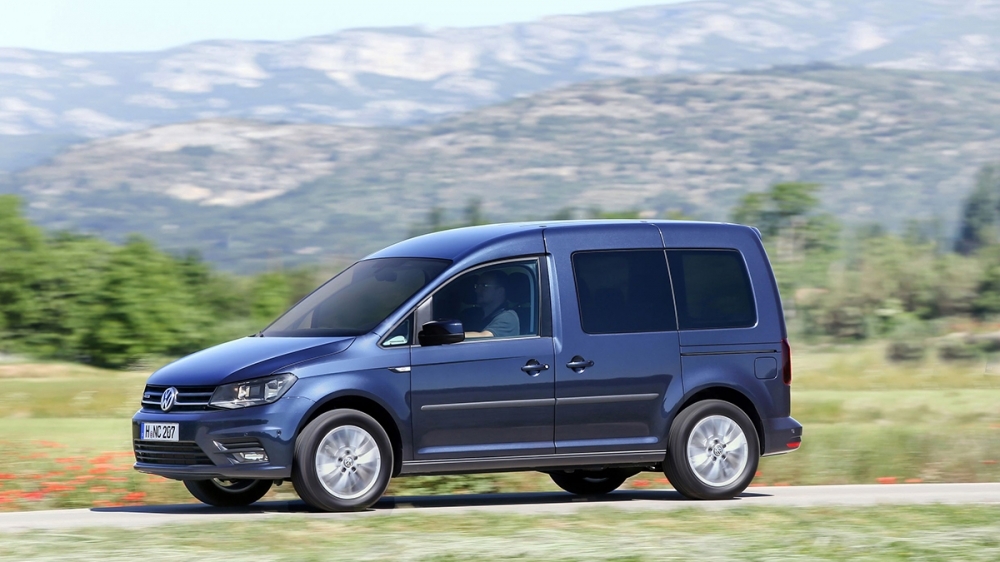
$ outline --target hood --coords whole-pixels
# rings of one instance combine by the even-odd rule
[[[246,337],[212,347],[185,357],[163,367],[150,376],[147,384],[182,386],[209,386],[266,376],[284,368],[303,361],[344,351],[354,342],[354,337],[324,338],[267,337]]]

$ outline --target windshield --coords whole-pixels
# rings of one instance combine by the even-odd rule
[[[358,262],[329,281],[290,309],[263,331],[262,336],[304,337],[345,336],[358,336],[369,332],[408,299],[442,273],[451,264],[448,260],[408,258],[384,258]]]

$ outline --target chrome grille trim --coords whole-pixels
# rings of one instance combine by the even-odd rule
[[[175,386],[178,392],[177,399],[171,412],[182,411],[196,411],[209,409],[209,403],[216,387],[200,386]],[[141,401],[141,408],[160,411],[160,400],[163,393],[170,386],[154,385],[147,385],[144,390]]]

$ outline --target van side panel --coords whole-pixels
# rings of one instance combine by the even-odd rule
[[[554,432],[556,451],[561,454],[591,454],[612,451],[624,452],[663,451],[668,428],[663,406],[676,395],[682,394],[677,334],[672,317],[667,328],[653,331],[613,330],[591,333],[584,330],[579,281],[574,266],[574,254],[643,250],[654,254],[666,266],[659,231],[648,223],[569,226],[544,231],[546,248],[552,257],[554,361],[556,408]],[[594,306],[591,311],[625,307],[624,291],[619,291],[614,305]],[[669,300],[668,277],[664,266],[662,292]],[[592,362],[582,368],[570,367],[579,360]]]
[[[704,329],[681,329],[679,335],[684,398],[677,404],[665,404],[672,418],[677,414],[681,405],[700,392],[715,388],[725,388],[739,392],[753,403],[754,412],[746,412],[761,425],[763,455],[788,452],[787,443],[801,438],[802,426],[790,416],[790,387],[784,384],[780,375],[773,376],[760,366],[773,365],[779,374],[783,366],[780,342],[787,336],[781,303],[774,275],[759,236],[752,228],[737,225],[696,223],[663,223],[658,223],[667,250],[700,249],[738,251],[743,258],[750,280],[757,313],[756,325],[744,328]]]
[[[772,271],[762,244],[754,231],[749,227],[734,225],[708,224],[657,223],[663,237],[664,246],[668,249],[731,249],[739,251],[745,262],[750,278],[757,309],[757,323],[754,327],[722,330],[710,329],[680,331],[680,345],[685,346],[712,345],[721,343],[738,344],[772,343],[781,341],[786,335],[782,309]]]
[[[758,428],[763,432],[762,454],[767,455],[788,452],[787,443],[802,436],[802,426],[790,414],[790,392],[779,376],[773,379],[761,380],[756,378],[753,368],[754,361],[759,358],[773,358],[780,362],[780,351],[775,354],[728,352],[692,355],[683,353],[681,358],[685,395],[682,399],[668,406],[671,420],[679,413],[681,405],[700,392],[714,388],[732,389],[742,394],[753,403],[754,411],[746,413],[762,426]]]

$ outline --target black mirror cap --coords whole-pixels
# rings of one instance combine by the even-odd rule
[[[428,322],[422,325],[421,330],[418,334],[418,340],[421,346],[430,346],[456,343],[464,341],[465,337],[465,332],[462,322],[458,320],[443,320]]]

